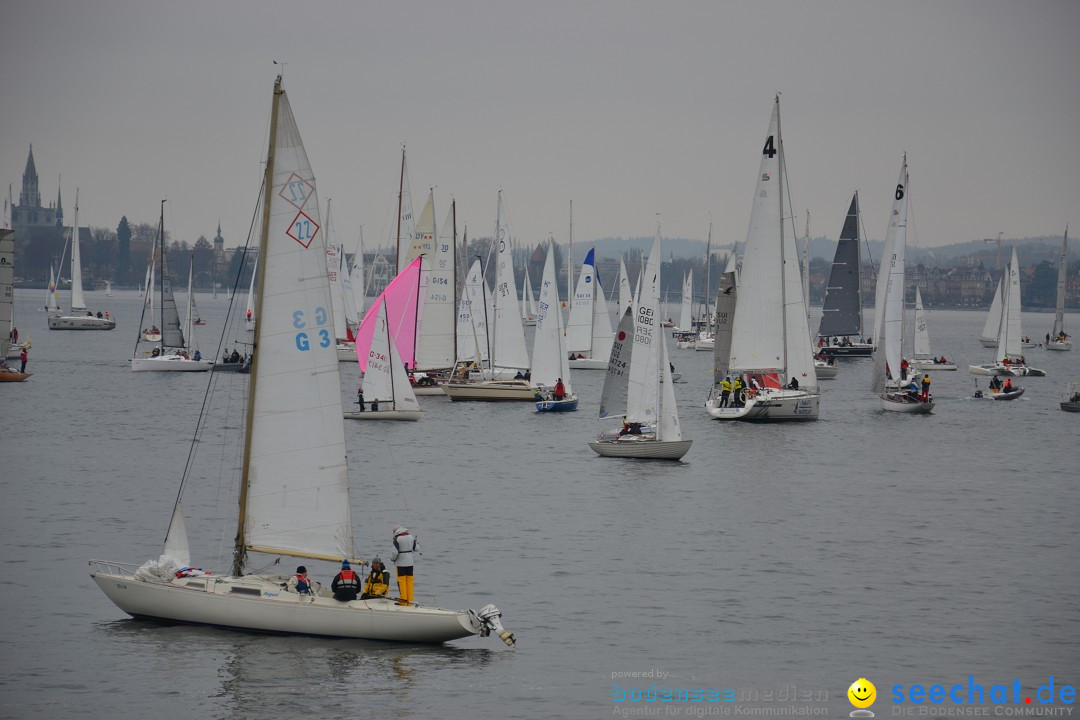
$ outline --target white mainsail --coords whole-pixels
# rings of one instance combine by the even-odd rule
[[[692,306],[693,300],[692,291],[693,285],[691,272],[687,271],[685,275],[683,284],[680,311],[680,317],[678,325],[679,329],[683,331],[689,331],[693,329],[693,310]]]
[[[341,273],[342,259],[339,247],[333,241],[333,225],[331,211],[331,200],[328,198],[326,216],[323,225],[323,234],[326,244],[326,270],[329,280],[331,291],[332,322],[334,330],[334,337],[339,342],[345,340],[347,336],[347,327],[345,311],[345,297]]]
[[[53,267],[50,263],[50,271],[48,291],[47,293],[46,310],[52,312],[59,312],[60,308],[58,300],[57,283]]]
[[[554,257],[554,243],[549,245],[542,278],[536,318],[536,330],[533,347],[533,364],[531,372],[531,383],[534,387],[542,385],[553,389],[558,379],[562,379],[567,395],[572,394],[568,355],[565,345],[565,340],[559,303]]]
[[[355,313],[357,320],[357,325],[363,317],[366,301],[366,285],[364,271],[364,252],[362,230],[358,239],[357,250],[354,256],[350,276],[354,302]]]
[[[1066,290],[1067,268],[1068,263],[1067,250],[1067,240],[1068,226],[1066,225],[1063,237],[1056,288],[1056,303],[1055,318],[1051,335],[1051,340],[1057,340],[1064,332],[1064,313]]]
[[[659,333],[658,341],[661,349],[659,384],[659,403],[657,411],[658,418],[657,431],[657,441],[679,441],[683,439],[678,414],[674,391],[666,340],[664,333]]]
[[[1006,357],[1012,360],[1018,360],[1021,356],[1022,340],[1020,284],[1018,258],[1014,247],[1007,273],[1005,296],[1003,300],[1003,313],[998,335],[998,350],[996,359],[999,363]]]
[[[1007,273],[1004,273],[1000,279],[993,296],[992,303],[982,330],[981,339],[987,342],[992,342],[996,341],[1002,317],[1003,301],[1005,290],[1004,284]]]
[[[729,363],[731,342],[732,326],[737,299],[737,286],[734,271],[726,271],[720,277],[713,321],[714,329],[714,374],[713,383],[717,386],[729,373]]]
[[[659,340],[660,331],[659,302],[659,281],[661,241],[658,227],[642,279],[641,286],[635,298],[635,316],[634,335],[629,377],[627,420],[653,426],[657,419],[659,365],[659,352],[654,352],[654,346]]]
[[[496,235],[494,240],[496,256],[496,285],[494,293],[494,304],[492,362],[493,368],[529,369],[529,359],[517,302],[519,297],[513,267],[507,220],[500,191],[498,196],[497,225]]]
[[[774,105],[760,165],[746,243],[741,276],[739,280],[740,293],[733,321],[730,364],[731,371],[782,372],[785,364],[784,284],[782,275],[783,243],[781,160],[779,137],[779,100]]]
[[[627,406],[629,371],[635,322],[633,309],[628,307],[623,309],[621,318],[614,336],[609,358],[608,366],[599,406],[599,419],[626,414]]]
[[[593,312],[595,279],[594,256],[594,249],[590,249],[582,263],[581,270],[574,293],[566,328],[568,352],[591,352],[592,348]]]
[[[256,254],[254,261],[246,302],[246,329],[249,331],[254,331],[256,324],[255,289],[256,279],[258,274],[259,258]]]
[[[248,550],[331,560],[354,556],[339,372],[330,307],[332,301],[326,269],[326,248],[314,178],[285,92],[278,86],[277,115],[272,121],[276,144],[273,153],[273,172],[264,195],[265,254],[260,253],[260,288],[255,343],[258,348],[250,382],[250,443],[242,474],[247,486],[247,505],[240,535]]]
[[[620,269],[618,298],[619,300],[619,315],[621,318],[621,313],[633,306],[633,298],[624,259],[620,256]]]
[[[930,343],[926,315],[923,304],[920,289],[916,285],[915,294],[914,323],[914,337],[913,348],[915,359],[926,359],[931,358]]]
[[[385,300],[378,300],[376,321],[363,378],[362,385],[365,401],[378,401],[381,409],[408,411],[419,411],[420,407],[410,383],[402,361],[388,327]]]
[[[783,256],[784,312],[785,376],[789,379],[796,378],[801,389],[813,389],[818,385],[813,356],[814,352],[807,314],[805,288],[797,250],[795,234],[792,232],[783,236]]]
[[[457,356],[458,361],[477,360],[483,362],[488,360],[489,344],[487,330],[488,315],[486,301],[490,296],[481,269],[481,262],[478,258],[473,263],[468,272],[459,306],[457,324],[458,328],[457,335],[458,339]]]
[[[455,346],[455,309],[456,264],[454,250],[456,243],[456,203],[452,201],[437,241],[435,237],[433,195],[431,193],[416,228],[414,248],[422,257],[421,293],[424,297],[422,316],[419,320],[418,337],[415,353],[417,367],[423,370],[451,368],[454,364]]]
[[[80,237],[78,221],[79,206],[78,201],[78,188],[77,191],[72,228],[71,243],[71,311],[86,311],[86,306],[83,291],[81,267]]]
[[[872,377],[872,390],[878,394],[888,386],[900,385],[902,354],[904,286],[906,251],[908,176],[907,163],[905,154],[897,183],[879,271],[877,293],[880,297],[875,310],[875,359]]]

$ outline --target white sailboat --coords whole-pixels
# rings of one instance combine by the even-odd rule
[[[728,368],[730,375],[745,377],[746,401],[734,407],[727,403],[715,385],[706,404],[709,414],[719,420],[817,420],[819,412],[819,395],[793,231],[784,228],[785,165],[778,96],[775,100],[760,164],[734,314]]]
[[[1001,323],[1005,285],[1007,278],[1007,271],[999,279],[986,320],[980,338],[980,343],[983,347],[996,348],[998,343],[998,333]]]
[[[60,309],[57,290],[57,277],[51,262],[50,265],[50,273],[45,308],[46,311],[59,313]]]
[[[1053,328],[1047,339],[1046,349],[1057,351],[1071,351],[1072,343],[1064,329],[1064,316],[1067,269],[1067,236],[1068,226],[1066,225],[1065,232],[1063,236],[1056,291],[1056,299],[1055,318]]]
[[[417,306],[423,313],[416,319],[415,358],[415,370],[425,373],[450,371],[454,367],[456,342],[456,313],[455,290],[457,284],[455,243],[456,239],[456,202],[452,201],[440,233],[436,239],[434,197],[431,191],[415,227],[413,244],[406,258],[408,264],[421,257],[421,284],[419,290],[422,297]]]
[[[914,357],[919,370],[924,371],[957,371],[957,365],[943,356],[938,357],[931,353],[926,313],[923,305],[920,288],[916,287],[914,315]]]
[[[560,310],[554,258],[554,242],[549,245],[544,267],[536,318],[536,332],[534,338],[531,381],[535,389],[535,405],[538,412],[567,412],[577,410],[579,398],[573,393],[570,372],[570,364],[566,347],[566,334],[563,329],[561,308]],[[562,393],[558,392],[558,383],[562,384]]]
[[[83,293],[78,218],[79,207],[77,190],[71,236],[71,296],[70,315],[51,314],[47,317],[49,330],[114,330],[117,324],[113,319],[95,316],[87,309]]]
[[[345,287],[343,279],[344,257],[343,248],[334,243],[334,231],[331,210],[331,199],[327,199],[326,214],[324,220],[323,229],[326,242],[326,268],[331,288],[331,307],[337,356],[340,362],[356,362],[355,343],[352,335],[353,328],[347,322]]]
[[[660,326],[659,272],[660,268],[660,238],[659,227],[647,263],[644,280],[635,300],[635,310],[627,309],[620,322],[612,347],[600,405],[600,419],[621,415],[624,419],[621,430],[604,432],[588,446],[601,456],[641,459],[657,459],[680,460],[688,451],[693,441],[683,438],[675,400],[665,335]]]
[[[534,401],[534,393],[529,381],[514,376],[529,369],[529,358],[520,317],[517,286],[513,269],[507,222],[500,190],[498,197],[496,231],[492,249],[496,256],[496,286],[488,325],[489,355],[488,363],[480,380],[452,380],[443,386],[444,393],[454,401]],[[475,304],[469,322],[475,325],[478,318]],[[479,281],[483,292],[486,285],[481,277]]]
[[[338,362],[331,338],[330,293],[314,178],[279,77],[276,82],[262,209],[256,345],[246,412],[239,508],[232,565],[228,572],[177,577],[178,566],[190,565],[178,498],[161,560],[138,566],[91,559],[91,578],[118,608],[132,616],[253,631],[417,643],[439,643],[468,636],[495,633],[510,647],[515,636],[501,627],[499,610],[490,604],[478,612],[450,610],[382,598],[337,601],[325,591],[305,595],[288,591],[286,575],[262,574],[255,554],[337,562],[343,557],[361,563],[354,546]]]
[[[248,291],[246,299],[245,312],[245,330],[254,334],[257,325],[256,316],[256,298],[255,294],[256,284],[256,278],[258,274],[259,256],[256,255],[253,263]]]
[[[415,421],[421,419],[423,414],[392,336],[387,317],[385,300],[379,300],[374,330],[361,385],[363,402],[359,411],[343,413],[346,419],[363,420],[400,420]]]
[[[878,285],[885,288],[882,305],[876,309],[882,318],[879,334],[875,339],[874,368],[872,388],[879,398],[881,408],[885,411],[924,414],[932,412],[935,403],[928,396],[922,398],[914,377],[905,375],[902,369],[903,318],[904,308],[909,181],[905,154],[894,196],[894,202],[886,235],[884,252],[879,270]]]
[[[161,331],[157,345],[151,352],[140,348],[144,333],[140,330],[131,362],[131,371],[206,372],[213,367],[213,359],[203,359],[192,341],[193,327],[191,323],[192,279],[192,269],[189,265],[186,323],[181,323],[172,288],[164,245],[163,214],[163,200],[159,229],[159,242],[160,310],[159,327]]]
[[[537,323],[537,304],[531,283],[528,264],[527,261],[524,270],[524,276],[522,300],[521,304],[522,310],[522,322],[524,326],[535,326]]]
[[[582,264],[568,319],[566,331],[566,348],[571,357],[569,366],[573,369],[606,369],[613,335],[607,305],[599,275],[596,271],[594,248],[590,248]]]
[[[142,330],[142,339],[148,342],[159,342],[163,339],[161,329],[157,326],[154,302],[156,281],[157,244],[155,244],[151,252],[145,277],[144,294],[144,307],[148,308],[151,326]]]
[[[969,366],[969,372],[976,375],[990,376],[997,375],[1017,377],[1026,376],[1046,376],[1045,371],[1027,365],[1026,360],[1022,353],[1022,340],[1020,286],[1018,259],[1015,248],[1013,248],[1010,263],[1003,278],[1002,313],[997,335],[998,341],[997,345],[996,362]]]
[[[15,232],[9,229],[0,229],[0,328],[13,326],[13,315],[14,307],[13,292],[15,249]],[[23,351],[16,343],[12,343],[10,332],[0,335],[0,382],[21,382],[33,375],[8,366],[4,361],[10,352],[14,352],[17,359]]]
[[[693,330],[693,287],[692,272],[686,271],[684,278],[680,307],[680,316],[677,326],[673,330],[676,332],[689,332]]]

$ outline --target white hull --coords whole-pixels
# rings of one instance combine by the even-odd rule
[[[678,341],[675,346],[680,349],[694,349],[696,346],[696,341]]]
[[[699,339],[693,344],[696,351],[713,351],[715,347],[715,338],[709,338],[707,339]]]
[[[375,599],[340,602],[332,598],[303,596],[284,590],[287,577],[195,577],[179,579],[167,584],[143,581],[123,572],[103,572],[103,563],[90,562],[98,569],[90,575],[105,594],[122,610],[131,616],[252,631],[418,643],[438,643],[479,634],[469,613],[427,607],[400,605],[389,599]]]
[[[381,410],[375,411],[370,410],[359,412],[346,412],[342,414],[345,419],[356,420],[410,421],[419,421],[423,416],[425,411],[419,410]]]
[[[763,391],[753,398],[747,400],[743,407],[718,407],[718,398],[710,399],[706,406],[710,415],[717,420],[778,421],[795,420],[817,420],[819,415],[819,395],[802,391],[784,390]]]
[[[1060,342],[1058,341],[1050,341],[1046,346],[1046,350],[1063,351],[1070,351],[1072,347],[1071,341]]]
[[[337,358],[339,362],[357,362],[357,356],[354,343],[341,343],[336,346]]]
[[[160,342],[162,337],[160,333],[147,331],[142,333],[143,340],[149,342]]]
[[[608,359],[586,358],[580,359],[569,359],[569,369],[594,370],[607,370]]]
[[[527,381],[515,380],[507,381],[488,381],[464,383],[448,383],[443,386],[444,393],[453,401],[535,401],[535,394],[533,389]]]
[[[969,373],[976,375],[991,376],[996,375],[1000,376],[1021,377],[1045,377],[1047,373],[1043,370],[1022,365],[1012,365],[1006,366],[999,364],[984,364],[969,366]]]
[[[140,358],[132,358],[131,363],[132,372],[148,371],[171,372],[208,372],[213,366],[213,362],[208,360],[193,360],[174,355]]]
[[[604,439],[589,443],[589,447],[601,456],[608,457],[643,459],[656,459],[679,460],[687,453],[693,440],[665,441],[639,436],[624,436],[615,440],[608,440]]]
[[[983,347],[992,348],[997,348],[997,338],[989,338],[981,337],[980,342]]]
[[[413,391],[416,396],[439,396],[444,397],[445,393],[441,385],[428,386],[416,385],[413,387]]]
[[[955,363],[938,363],[931,361],[917,359],[915,362],[916,372],[927,371],[956,371],[958,368]]]
[[[50,330],[111,330],[116,328],[116,322],[110,319],[99,318],[92,316],[58,316],[50,315],[48,318],[48,326]]]
[[[839,367],[836,365],[820,364],[815,363],[815,374],[819,380],[826,380],[835,379],[839,372]]]
[[[925,402],[908,398],[905,393],[892,393],[886,392],[879,395],[881,407],[884,411],[913,414],[927,414],[932,412],[934,405],[933,401]]]

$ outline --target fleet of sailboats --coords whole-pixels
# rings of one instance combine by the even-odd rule
[[[1029,366],[1022,352],[1022,336],[1019,265],[1016,251],[1013,247],[1010,261],[1002,280],[1003,293],[1002,302],[1002,310],[997,332],[997,348],[995,362],[968,366],[971,374],[987,376],[1045,376],[1045,371]]]

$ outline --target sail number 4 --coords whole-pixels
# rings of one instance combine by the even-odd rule
[[[310,329],[315,332],[315,341],[318,347],[325,348],[330,347],[333,342],[332,338],[326,326],[329,321],[329,314],[326,308],[320,306],[315,309],[314,316],[314,326]],[[307,331],[308,323],[305,311],[297,310],[292,313],[294,328],[300,330],[295,337],[295,343],[298,350],[303,351],[310,351],[312,340]]]

